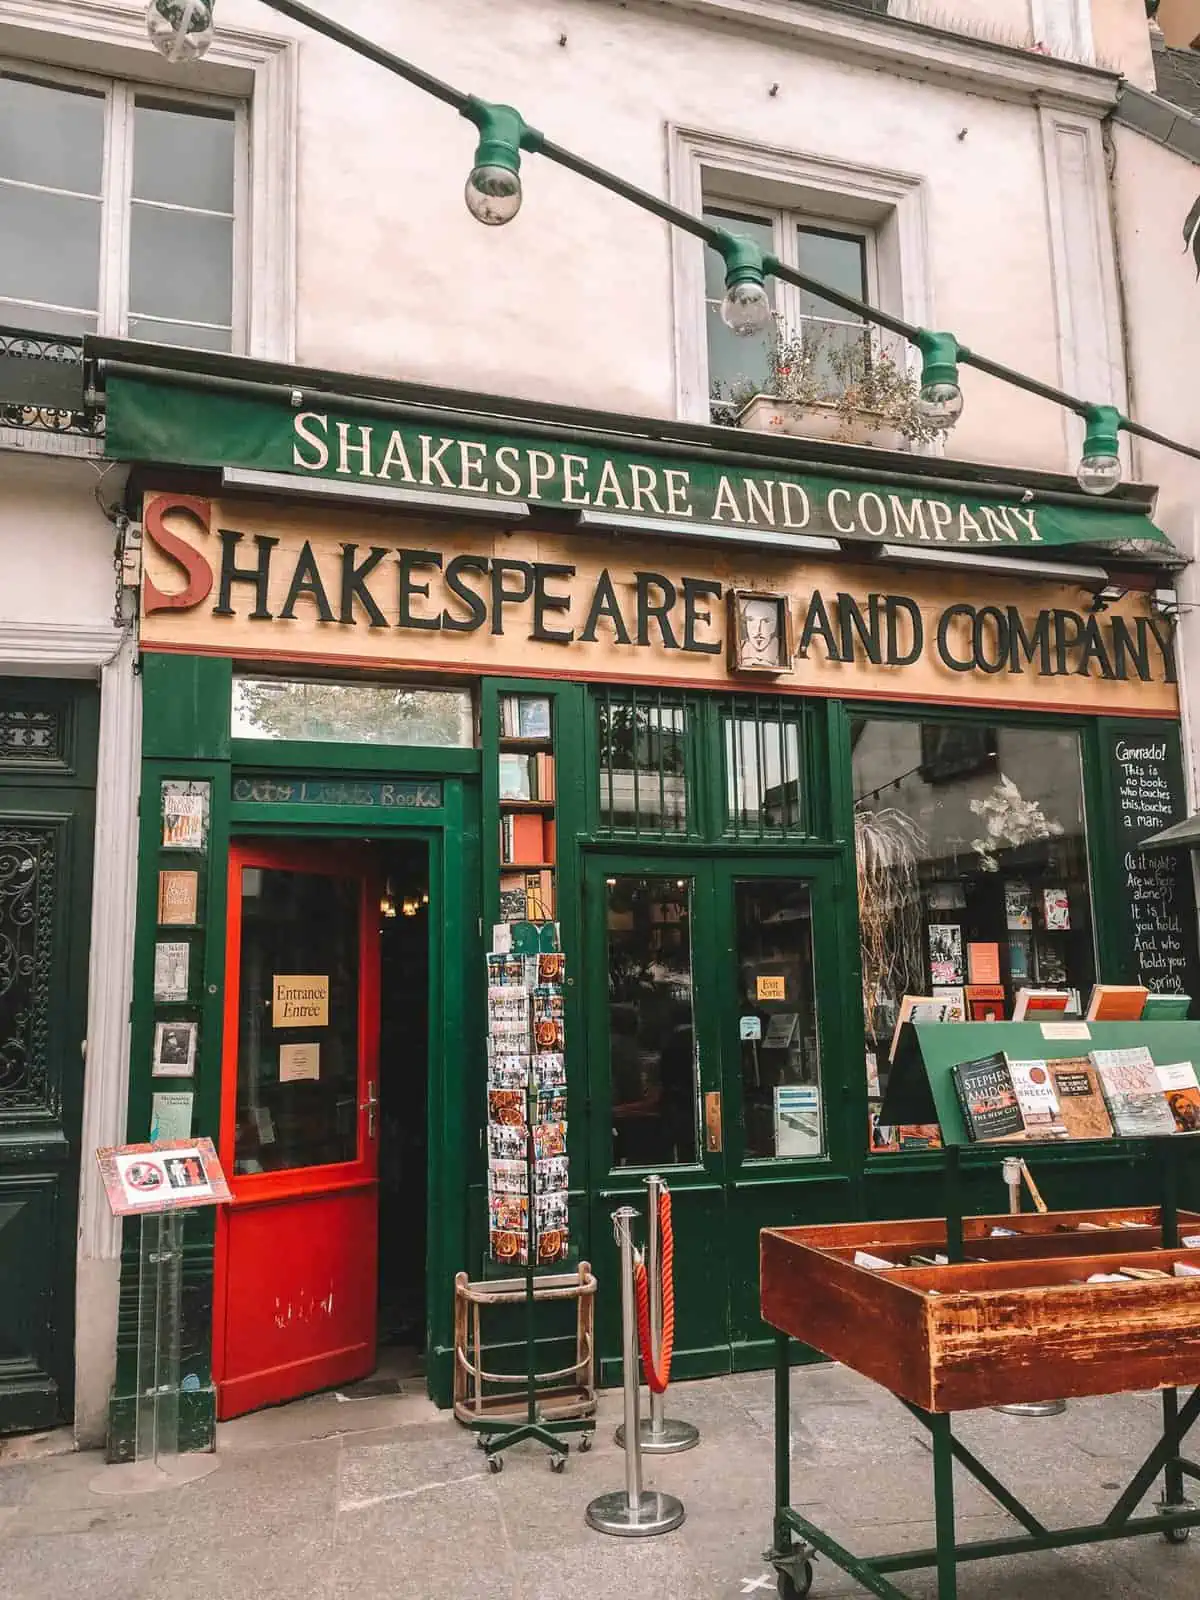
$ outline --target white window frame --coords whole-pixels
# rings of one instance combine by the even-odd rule
[[[260,32],[221,22],[207,56],[187,69],[188,86],[180,98],[199,102],[207,95],[244,104],[247,145],[243,193],[235,198],[243,231],[242,351],[250,356],[283,364],[294,363],[296,335],[296,234],[298,131],[298,41],[283,34]],[[159,98],[179,93],[180,72],[161,57],[146,37],[144,5],[91,0],[5,0],[0,15],[0,55],[12,58],[15,69],[36,77],[58,68],[125,82]]]
[[[182,108],[213,109],[229,114],[234,126],[233,254],[230,353],[245,353],[249,301],[248,224],[246,215],[249,184],[248,108],[242,101],[174,88],[92,75],[0,56],[0,72],[10,72],[52,87],[84,90],[104,98],[104,133],[99,200],[101,219],[100,277],[97,287],[96,334],[112,337],[129,337],[130,239],[133,213],[132,174],[135,105],[138,98],[150,98],[161,104],[177,104]],[[35,305],[0,294],[0,322],[22,327],[22,311]],[[139,312],[137,318],[177,325],[169,319],[153,318]],[[60,308],[80,312],[83,308]]]
[[[860,238],[864,246],[863,257],[866,288],[865,297],[869,303],[877,303],[879,292],[878,254],[876,230],[867,225],[840,218],[819,216],[789,208],[768,208],[740,198],[727,198],[717,190],[706,188],[703,198],[704,212],[733,212],[772,226],[773,251],[783,264],[799,269],[800,264],[797,234],[802,228]],[[770,286],[774,309],[784,328],[793,331],[809,320],[824,324],[850,326],[854,320],[848,315],[844,318],[811,318],[801,313],[802,290],[776,279]],[[708,369],[708,315],[712,302],[706,295],[705,354],[706,381],[711,379]],[[732,233],[737,231],[735,219],[729,226]]]
[[[924,182],[919,176],[885,169],[865,169],[820,157],[673,124],[667,126],[669,188],[672,202],[699,217],[707,205],[735,207],[749,214],[765,209],[748,197],[755,193],[772,196],[767,210],[787,211],[802,223],[848,231],[860,229],[873,235],[872,297],[884,308],[919,325],[934,325]],[[685,421],[709,421],[708,342],[703,250],[707,248],[691,236],[672,229],[672,255],[675,313],[677,415]]]

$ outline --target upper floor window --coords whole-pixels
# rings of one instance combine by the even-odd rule
[[[37,67],[0,66],[0,322],[25,329],[70,335],[97,333],[219,351],[237,351],[244,346],[244,284],[239,262],[239,211],[244,208],[246,140],[244,109],[237,103]]]
[[[725,290],[723,264],[715,251],[705,251],[705,289],[709,391],[713,422],[732,422],[745,403],[757,393],[773,393],[777,362],[803,362],[814,392],[833,399],[853,380],[856,367],[871,356],[864,322],[823,297],[769,278],[768,287],[775,313],[774,327],[757,337],[738,337],[721,321],[720,310]],[[870,302],[875,298],[877,283],[875,240],[872,230],[845,222],[814,218],[796,211],[711,203],[705,206],[704,219],[731,232],[746,235],[789,266],[845,294]]]

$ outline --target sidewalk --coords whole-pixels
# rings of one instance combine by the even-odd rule
[[[682,1497],[688,1518],[677,1533],[643,1542],[605,1538],[585,1527],[587,1500],[623,1485],[623,1457],[611,1439],[621,1396],[605,1393],[595,1449],[555,1475],[541,1450],[520,1446],[493,1477],[468,1434],[418,1396],[342,1401],[326,1395],[221,1427],[219,1469],[199,1483],[154,1494],[109,1498],[89,1487],[103,1466],[98,1455],[64,1455],[5,1466],[0,1455],[0,1595],[6,1600],[475,1600],[728,1600],[776,1592],[762,1553],[770,1540],[772,1505],[772,1400],[769,1374],[751,1374],[675,1387],[667,1411],[698,1423],[703,1443],[691,1453],[647,1464],[647,1481]],[[793,1502],[850,1548],[866,1552],[932,1544],[931,1458],[920,1426],[882,1390],[834,1366],[793,1373]],[[963,1440],[1049,1524],[1099,1520],[1156,1438],[1157,1397],[1127,1396],[1072,1403],[1065,1416],[1033,1421],[980,1412],[956,1419]],[[1130,1596],[1193,1600],[1200,1591],[1200,1535],[1191,1545],[1170,1547],[1158,1537],[976,1564],[959,1570],[960,1600],[1104,1600]],[[1014,1525],[979,1489],[958,1474],[961,1537],[1014,1533]],[[824,1561],[817,1560],[814,1599],[865,1593]],[[930,1574],[907,1574],[896,1581],[917,1600],[936,1593]]]

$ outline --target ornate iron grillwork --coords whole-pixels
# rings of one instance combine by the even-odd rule
[[[45,705],[31,705],[27,703],[20,706],[0,704],[0,763],[21,762],[62,762],[64,754],[64,729],[61,711],[57,707]]]
[[[32,333],[0,326],[0,425],[40,432],[102,437],[104,429],[103,413],[84,406],[83,342],[66,337]]]
[[[0,827],[0,1120],[28,1117],[32,1114],[60,1115],[59,1085],[50,1078],[48,1056],[49,1009],[51,990],[52,945],[57,863],[55,833],[50,829]]]

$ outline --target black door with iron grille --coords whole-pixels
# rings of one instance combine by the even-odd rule
[[[46,1428],[71,1419],[73,1403],[74,1291],[99,698],[93,685],[0,678],[0,1433]]]

